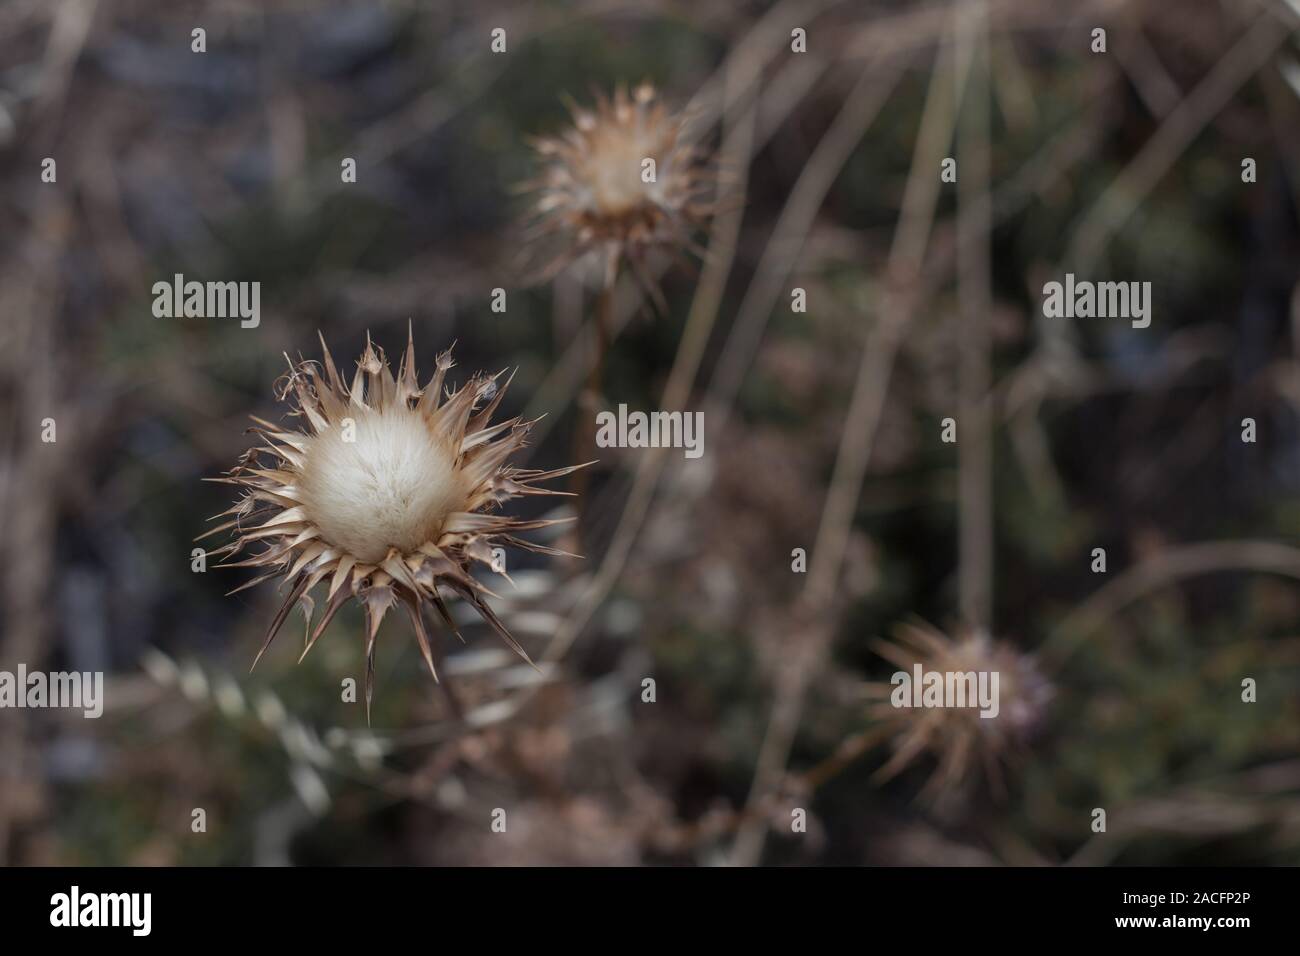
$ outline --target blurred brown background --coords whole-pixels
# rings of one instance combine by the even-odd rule
[[[0,666],[107,671],[106,713],[0,710],[0,860],[10,864],[1300,863],[1300,500],[1298,224],[1300,205],[1300,11],[1287,2],[837,2],[833,0],[501,3],[6,0],[0,10]],[[528,141],[568,122],[562,99],[646,79],[684,108],[728,177],[699,268],[663,273],[668,315],[647,314],[627,285],[605,382],[610,404],[706,410],[703,459],[612,449],[591,479],[583,562],[514,555],[499,611],[543,668],[534,672],[465,616],[466,646],[443,637],[470,721],[454,722],[397,615],[382,631],[373,728],[338,689],[363,669],[359,612],[349,608],[300,667],[291,624],[253,675],[246,672],[278,600],[270,585],[224,597],[248,572],[190,569],[192,540],[232,499],[216,477],[245,449],[248,414],[280,420],[271,389],[289,355],[317,358],[317,329],[348,367],[369,334],[395,355],[412,320],[422,370],[455,339],[459,374],[519,366],[504,411],[548,415],[529,454],[537,467],[566,465],[585,366],[591,291],[572,277],[529,287],[519,267],[523,203],[513,188],[535,171]],[[978,756],[927,794],[936,756],[924,752],[887,781],[879,773],[905,732],[874,717],[863,686],[896,670],[870,643],[918,619],[952,638],[984,625],[1048,684],[992,786]],[[1065,275],[1153,283],[1152,325],[1042,319],[1041,285]],[[151,284],[180,272],[192,279],[261,281],[262,323],[153,317]],[[959,183],[939,182],[941,158],[958,159]],[[357,158],[357,183],[340,183],[341,158]],[[42,158],[57,158],[58,183],[41,183]],[[489,52],[494,27],[507,29],[508,53]],[[1094,807],[1107,809],[1108,833],[1090,832]],[[488,308],[495,287],[509,290],[504,315]],[[1258,681],[1258,703],[1241,702],[1244,677]],[[207,53],[190,52],[193,28],[207,30]],[[939,441],[946,417],[958,421],[957,444]],[[791,833],[792,809],[807,810],[807,833]],[[39,441],[44,418],[57,420],[57,443]],[[1107,574],[1090,571],[1095,547],[1107,549]],[[807,313],[791,311],[792,288],[807,290]],[[794,548],[807,549],[808,573],[792,572]],[[807,31],[807,53],[791,52],[793,28]]]

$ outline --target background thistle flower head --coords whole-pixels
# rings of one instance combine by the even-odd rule
[[[682,249],[701,252],[691,235],[712,213],[709,196],[715,187],[715,173],[704,162],[705,154],[687,139],[687,118],[669,112],[652,85],[644,82],[630,93],[620,85],[611,99],[599,93],[591,110],[571,103],[572,125],[558,135],[539,138],[533,144],[542,165],[541,173],[522,188],[531,193],[537,236],[558,239],[562,250],[541,269],[545,279],[567,266],[596,252],[604,269],[613,272],[621,258],[627,260],[640,280],[646,279],[640,265],[646,252],[659,247],[679,256]]]
[[[506,460],[524,444],[531,424],[518,418],[490,423],[509,383],[498,386],[499,375],[476,374],[460,389],[443,394],[445,375],[453,365],[449,350],[438,356],[434,375],[424,387],[418,386],[412,338],[409,343],[395,379],[383,352],[368,342],[350,385],[346,385],[322,339],[324,370],[312,362],[291,363],[278,395],[292,401],[304,430],[289,431],[255,417],[252,431],[266,443],[250,449],[223,481],[247,490],[244,498],[221,515],[230,518],[207,534],[233,529],[234,541],[212,553],[226,556],[225,566],[267,569],[236,591],[276,577],[288,585],[288,595],[270,625],[257,660],[264,653],[296,603],[305,606],[309,629],[304,658],[342,605],[352,598],[363,604],[366,617],[366,698],[368,715],[373,689],[375,642],[381,621],[396,603],[405,610],[431,674],[438,679],[424,613],[434,610],[448,629],[457,632],[444,599],[445,591],[465,599],[520,656],[528,657],[484,600],[490,593],[469,571],[475,562],[497,569],[493,546],[502,544],[550,554],[561,553],[514,536],[519,532],[555,524],[556,520],[520,520],[494,511],[514,496],[564,494],[535,484],[576,470],[572,467],[548,471],[514,468]],[[313,629],[311,589],[327,583],[326,605]],[[239,562],[228,560],[253,544],[263,549]]]
[[[895,629],[895,641],[874,641],[877,653],[909,674],[918,662],[926,673],[998,672],[999,678],[997,716],[983,717],[978,707],[898,708],[888,699],[895,688],[891,683],[870,682],[865,689],[873,701],[870,713],[888,729],[893,750],[892,756],[878,771],[879,779],[889,779],[927,753],[938,761],[924,789],[926,797],[937,798],[969,785],[982,770],[987,781],[1000,793],[1004,788],[1003,764],[1030,739],[1043,717],[1053,691],[1032,657],[980,630],[966,630],[953,637],[920,622],[904,624]]]

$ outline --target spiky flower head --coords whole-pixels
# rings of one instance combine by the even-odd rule
[[[979,704],[968,700],[968,705],[915,708],[896,707],[890,698],[898,686],[891,683],[869,683],[865,690],[874,701],[870,711],[891,739],[893,754],[877,773],[880,780],[888,779],[927,753],[938,761],[924,789],[927,798],[943,797],[972,782],[982,767],[987,782],[999,793],[1005,789],[1003,765],[1031,739],[1041,722],[1053,692],[1032,658],[1005,641],[998,641],[982,630],[966,630],[953,637],[918,621],[895,628],[895,642],[880,640],[872,643],[878,653],[910,676],[918,663],[925,674],[998,673],[997,716],[982,716]]]
[[[600,93],[592,110],[570,104],[573,125],[557,136],[538,138],[533,144],[543,166],[539,176],[523,188],[532,192],[538,233],[560,238],[562,251],[542,270],[546,277],[593,252],[600,254],[605,268],[613,271],[622,256],[643,280],[641,268],[644,252],[659,247],[679,255],[682,249],[701,252],[691,236],[712,212],[707,198],[717,177],[704,163],[705,154],[688,140],[685,117],[669,112],[650,83],[643,83],[630,94],[620,85],[611,99]]]
[[[574,471],[577,466],[550,471],[514,468],[506,460],[523,445],[532,423],[517,418],[490,423],[510,381],[498,387],[499,375],[477,374],[458,390],[444,392],[444,377],[453,364],[449,349],[438,356],[433,377],[422,389],[417,382],[413,341],[408,333],[408,345],[395,379],[384,354],[368,342],[349,387],[340,375],[322,337],[323,369],[315,362],[291,363],[276,396],[293,404],[290,414],[301,419],[301,430],[287,430],[255,417],[251,431],[266,443],[248,450],[222,481],[246,490],[240,501],[220,516],[229,519],[201,537],[232,529],[233,541],[212,554],[225,556],[224,566],[266,569],[236,591],[278,577],[289,592],[269,627],[255,666],[297,603],[309,619],[303,658],[345,602],[354,598],[364,607],[367,717],[373,692],[375,642],[382,619],[397,604],[405,610],[431,675],[438,677],[425,616],[435,611],[445,626],[459,636],[445,601],[450,594],[463,598],[519,655],[527,656],[483,598],[492,594],[470,573],[474,562],[501,571],[493,546],[508,545],[549,554],[561,553],[514,536],[519,532],[555,524],[554,520],[520,520],[495,511],[515,496],[563,494],[535,484]],[[312,591],[318,584],[327,587],[324,609],[314,628]],[[262,550],[240,561],[229,560],[253,544]]]

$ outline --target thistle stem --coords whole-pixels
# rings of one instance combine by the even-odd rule
[[[573,435],[573,462],[580,463],[593,460],[596,456],[594,418],[601,404],[607,355],[610,345],[614,303],[618,272],[618,258],[611,257],[607,266],[604,281],[597,297],[594,313],[595,347],[586,385],[578,405],[578,416]],[[579,518],[575,532],[576,539],[581,542],[583,526],[590,527],[590,512],[587,494],[590,483],[591,468],[583,468],[573,473],[571,491],[578,496],[577,503]]]

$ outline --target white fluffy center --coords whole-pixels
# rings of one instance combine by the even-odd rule
[[[405,554],[438,537],[449,512],[463,510],[466,497],[450,451],[434,440],[424,419],[413,410],[397,408],[379,412],[348,409],[356,428],[350,437],[342,422],[313,437],[306,450],[302,481],[304,510],[326,542],[365,563],[380,563],[392,547]]]
[[[657,202],[659,197],[658,176],[649,183],[643,181],[643,161],[656,154],[649,149],[650,144],[644,142],[629,131],[620,135],[610,135],[596,142],[586,165],[585,184],[589,193],[585,197],[591,211],[600,215],[617,216],[626,214],[645,204]],[[663,174],[664,170],[656,170],[656,174]]]

